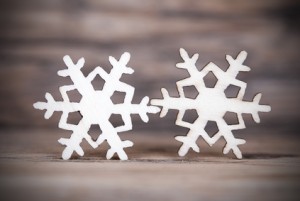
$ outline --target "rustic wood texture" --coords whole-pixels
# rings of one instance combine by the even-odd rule
[[[178,142],[170,138],[169,133],[162,133],[154,138],[153,133],[132,132],[121,136],[125,139],[129,139],[135,142],[135,146],[126,150],[131,160],[123,162],[116,160],[106,161],[105,156],[105,146],[100,150],[93,150],[84,143],[86,152],[84,157],[75,157],[69,161],[64,161],[60,159],[62,148],[55,140],[68,133],[45,130],[9,131],[0,133],[0,200],[23,200],[27,201],[42,200],[70,200],[74,201],[81,200],[123,200],[128,201],[143,200],[147,201],[158,200],[186,201],[209,200],[247,201],[260,200],[299,200],[300,180],[300,164],[299,137],[294,137],[282,139],[279,133],[269,134],[262,130],[260,135],[248,137],[248,143],[242,147],[244,154],[244,160],[234,159],[233,155],[223,156],[221,152],[223,143],[219,143],[211,148],[201,142],[201,154],[191,153],[182,158],[177,156]]]
[[[226,200],[230,201],[241,200],[299,200],[299,137],[300,102],[299,89],[300,3],[296,0],[266,0],[262,1],[232,0],[169,0],[165,1],[111,0],[50,0],[2,0],[0,8],[0,149],[0,200],[122,200],[126,201],[143,200],[187,200]],[[144,124],[138,117],[134,116],[134,130],[122,136],[135,142],[135,146],[127,150],[130,158],[129,162],[109,161],[104,160],[105,146],[100,150],[93,150],[87,147],[86,156],[66,162],[60,159],[62,148],[56,141],[62,136],[68,137],[70,133],[58,130],[57,125],[60,114],[56,113],[49,121],[43,120],[43,112],[34,110],[32,106],[34,102],[44,100],[45,91],[52,93],[57,101],[61,99],[58,87],[71,81],[57,76],[57,71],[65,67],[61,58],[67,54],[76,59],[82,56],[86,58],[85,75],[98,65],[109,71],[108,55],[119,57],[125,50],[133,54],[130,64],[135,70],[134,76],[126,76],[122,79],[137,88],[134,102],[140,101],[142,97],[147,95],[151,98],[161,98],[160,88],[165,86],[173,95],[177,95],[175,82],[187,76],[186,71],[175,69],[175,64],[181,61],[178,53],[181,46],[191,53],[199,53],[198,69],[212,60],[224,70],[228,65],[225,60],[225,54],[235,55],[243,49],[250,53],[245,63],[253,69],[238,76],[248,83],[245,100],[250,100],[258,92],[263,92],[262,103],[272,105],[272,112],[261,115],[262,124],[254,124],[250,116],[245,116],[248,129],[235,132],[247,140],[247,144],[241,147],[245,158],[241,161],[232,159],[233,155],[225,156],[221,154],[224,141],[211,148],[200,141],[201,154],[190,153],[186,158],[177,157],[177,150],[180,144],[174,140],[173,136],[182,134],[188,131],[174,125],[176,112],[171,110],[163,120],[156,115],[151,115],[149,124]],[[96,89],[101,86],[102,80],[95,80],[94,85]],[[70,93],[71,100],[78,100],[78,94]],[[194,92],[187,88],[187,95],[192,96]],[[114,117],[113,122],[119,124],[121,120]],[[74,116],[69,119],[75,123],[78,117]],[[118,94],[115,98],[119,100],[123,97]]]
[[[276,126],[294,133],[300,117],[299,108],[299,66],[300,61],[299,52],[299,1],[268,0],[264,1],[223,1],[219,0],[207,1],[190,0],[186,1],[154,1],[142,2],[133,0],[103,1],[88,0],[84,1],[43,1],[31,0],[24,2],[9,0],[2,3],[1,9],[0,56],[0,95],[0,126],[5,127],[17,126],[24,127],[39,126],[52,128],[57,126],[57,119],[53,118],[49,121],[43,121],[40,111],[33,111],[32,103],[43,99],[46,91],[53,93],[56,99],[60,99],[58,87],[69,80],[57,76],[56,72],[64,67],[62,57],[66,54],[70,54],[75,60],[84,55],[86,62],[85,73],[89,72],[99,64],[109,71],[108,56],[112,55],[118,57],[126,50],[132,53],[130,64],[135,70],[135,76],[125,76],[124,80],[136,87],[136,102],[143,96],[148,95],[152,98],[160,96],[160,87],[166,87],[176,95],[174,82],[187,76],[186,71],[175,69],[175,64],[181,60],[179,56],[179,48],[183,47],[192,53],[198,52],[200,56],[198,64],[199,70],[211,60],[224,69],[228,66],[225,60],[225,54],[235,55],[242,50],[248,51],[249,56],[245,63],[253,69],[249,72],[241,74],[240,78],[249,83],[245,99],[251,99],[256,92],[263,92],[263,102],[271,105],[273,110],[271,115],[265,115],[263,119],[265,125]],[[155,120],[159,128],[168,130],[172,122],[171,115],[163,121],[169,124],[160,124],[160,120]],[[100,81],[96,81],[94,85],[100,85]],[[140,120],[134,123],[139,124]]]

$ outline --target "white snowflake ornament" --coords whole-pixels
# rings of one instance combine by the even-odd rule
[[[34,104],[34,108],[42,110],[46,109],[45,118],[49,119],[55,111],[62,111],[62,115],[59,124],[59,128],[72,131],[72,135],[69,139],[65,138],[58,139],[59,143],[66,146],[62,154],[62,158],[66,160],[70,158],[74,152],[83,157],[84,152],[80,145],[84,138],[93,148],[97,148],[100,144],[106,140],[111,148],[107,152],[106,158],[111,159],[116,152],[121,160],[127,160],[128,158],[123,148],[131,147],[133,144],[130,140],[122,141],[118,135],[118,132],[124,132],[132,129],[131,114],[138,114],[144,122],[148,122],[148,118],[147,113],[155,113],[159,112],[159,108],[152,106],[148,106],[149,98],[144,96],[140,104],[131,104],[134,93],[134,87],[120,81],[122,74],[131,74],[135,71],[127,65],[130,58],[130,54],[126,52],[121,57],[118,62],[114,57],[108,57],[113,68],[109,74],[100,67],[96,67],[89,75],[85,77],[81,70],[85,62],[84,58],[79,59],[75,64],[68,55],[63,58],[68,69],[58,71],[58,75],[64,77],[69,76],[73,82],[73,85],[63,86],[59,88],[63,101],[55,101],[49,92],[45,95],[47,102],[38,102]],[[68,116],[70,112],[76,112],[77,110],[83,117],[77,125],[67,123]],[[88,133],[90,126],[97,123],[102,131],[95,142]],[[125,92],[124,103],[118,104],[113,104],[111,97],[115,91]],[[94,90],[91,83],[97,75],[104,79],[105,83],[102,90]],[[83,96],[79,103],[74,102],[70,102],[67,91],[77,90]],[[124,123],[125,124],[115,128],[111,123],[109,119],[112,114],[120,114]]]
[[[260,93],[255,96],[252,102],[243,101],[243,96],[244,96],[247,84],[235,78],[240,71],[248,71],[251,69],[243,64],[248,54],[244,51],[240,52],[236,59],[234,59],[228,55],[226,57],[230,67],[225,71],[221,70],[218,66],[211,62],[204,67],[201,71],[198,71],[195,64],[198,59],[199,55],[195,54],[190,58],[186,51],[184,49],[180,49],[180,54],[184,62],[176,65],[177,68],[186,69],[191,76],[176,83],[179,94],[179,97],[170,97],[166,89],[161,88],[163,99],[155,99],[151,100],[151,105],[162,106],[160,117],[164,117],[167,113],[169,109],[174,109],[179,111],[176,122],[176,125],[188,128],[190,129],[186,136],[177,136],[175,140],[182,142],[182,145],[179,150],[179,155],[182,156],[186,155],[190,148],[196,152],[200,152],[200,149],[196,143],[197,139],[201,136],[211,147],[218,139],[223,136],[226,142],[225,148],[223,149],[223,153],[227,154],[231,149],[238,159],[242,159],[242,154],[238,146],[245,143],[245,139],[236,139],[231,131],[245,128],[245,124],[241,113],[247,113],[251,114],[255,122],[260,123],[258,112],[267,112],[271,111],[271,107],[266,105],[258,105],[261,98]],[[203,78],[210,72],[212,72],[218,80],[216,84],[213,88],[206,87]],[[185,97],[183,87],[187,86],[194,86],[200,94],[194,99]],[[186,110],[196,109],[198,117],[192,124],[183,120]],[[230,85],[236,86],[240,88],[238,95],[234,98],[227,98],[224,91]],[[234,125],[228,125],[224,119],[225,112],[232,112],[236,114],[238,119],[238,123]],[[215,121],[219,131],[211,137],[209,135],[205,130],[208,121]]]

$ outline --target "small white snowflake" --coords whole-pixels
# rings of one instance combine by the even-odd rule
[[[118,135],[118,132],[124,132],[132,129],[131,114],[138,114],[144,122],[148,122],[148,118],[147,113],[155,113],[159,112],[159,108],[152,106],[148,106],[149,98],[144,96],[140,104],[131,104],[134,93],[134,87],[120,81],[122,74],[131,74],[135,71],[127,65],[130,58],[130,54],[126,52],[121,57],[118,62],[114,57],[108,57],[113,68],[109,74],[100,67],[96,67],[86,78],[80,69],[84,66],[84,58],[79,59],[75,64],[68,55],[63,58],[68,69],[58,71],[58,75],[64,77],[69,76],[73,82],[73,85],[63,86],[59,88],[63,101],[55,101],[49,92],[45,95],[47,102],[38,102],[34,104],[34,108],[42,110],[46,109],[45,118],[49,119],[52,115],[54,111],[62,111],[62,115],[59,124],[59,128],[72,131],[73,132],[70,138],[62,138],[58,140],[61,144],[66,146],[62,154],[62,158],[66,160],[70,158],[74,151],[81,156],[85,154],[80,144],[84,138],[93,148],[97,148],[106,139],[111,148],[107,151],[106,159],[111,159],[116,152],[121,160],[127,160],[128,158],[124,150],[127,147],[131,147],[133,144],[130,140],[122,141]],[[70,112],[76,111],[80,112],[82,118],[77,125],[67,123],[67,119]],[[88,133],[90,126],[97,123],[102,131],[95,142]],[[109,119],[112,114],[120,114],[125,125],[114,128]],[[111,97],[115,91],[125,92],[124,103],[118,104],[113,104]],[[105,83],[102,90],[96,91],[93,87],[91,83],[97,75],[104,79]],[[67,91],[77,90],[83,96],[79,103],[74,102],[70,102]]]
[[[245,140],[235,138],[232,131],[245,128],[245,124],[241,113],[250,113],[252,116],[255,122],[260,123],[258,112],[269,112],[272,107],[265,105],[258,105],[261,98],[260,93],[255,96],[252,102],[243,101],[243,96],[244,96],[247,84],[235,78],[240,71],[248,71],[251,69],[243,64],[247,56],[245,51],[240,52],[236,59],[234,59],[228,55],[226,57],[230,67],[225,71],[221,70],[218,66],[213,63],[209,63],[200,71],[198,71],[195,64],[198,59],[199,55],[195,54],[190,58],[186,51],[184,49],[180,49],[181,58],[185,61],[182,63],[178,63],[175,67],[185,69],[189,72],[190,77],[176,82],[180,97],[170,97],[166,89],[162,88],[163,99],[154,99],[151,101],[151,105],[162,106],[162,110],[160,116],[164,117],[167,113],[169,109],[174,109],[179,110],[176,122],[176,125],[188,128],[190,129],[186,136],[177,136],[176,140],[183,143],[178,152],[180,156],[186,155],[190,148],[197,152],[201,152],[196,142],[200,135],[211,147],[222,135],[227,143],[222,153],[227,154],[231,149],[236,157],[240,159],[242,158],[242,154],[238,146],[245,143]],[[185,110],[196,109],[198,117],[193,123],[185,122],[183,118]],[[210,72],[212,72],[218,80],[214,88],[207,88],[203,78]],[[183,87],[187,86],[195,86],[199,94],[195,99],[185,97]],[[205,130],[205,127],[208,121],[215,121],[219,130],[216,134],[211,137],[209,135]],[[240,88],[238,95],[234,98],[227,98],[224,91],[230,84]],[[238,124],[232,125],[228,125],[224,119],[224,116],[227,111],[236,113],[238,120]]]

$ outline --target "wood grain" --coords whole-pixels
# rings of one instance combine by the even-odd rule
[[[86,153],[84,157],[74,157],[69,161],[64,161],[60,158],[63,147],[58,144],[56,140],[67,133],[45,130],[1,131],[0,140],[0,196],[1,200],[69,200],[124,200],[129,201],[142,200],[185,200],[189,201],[204,200],[226,200],[230,201],[247,200],[299,200],[300,161],[299,137],[282,139],[279,133],[262,133],[249,139],[247,144],[241,147],[244,154],[244,160],[236,160],[230,153],[227,157],[221,154],[223,144],[219,143],[210,148],[200,141],[201,153],[190,153],[185,157],[178,157],[177,152],[179,144],[167,133],[162,133],[159,137],[154,133],[145,133],[135,132],[122,135],[123,139],[134,140],[135,146],[127,149],[130,160],[123,162],[116,160],[105,160],[106,149],[104,145],[101,149],[93,150],[84,143]]]
[[[176,70],[175,65],[180,59],[178,50],[182,46],[192,53],[198,52],[200,56],[198,64],[199,70],[211,60],[225,70],[228,65],[224,59],[226,54],[236,55],[240,50],[247,50],[249,54],[246,64],[252,67],[252,71],[241,75],[241,79],[249,83],[246,99],[251,99],[256,92],[263,92],[263,102],[271,105],[273,109],[272,115],[266,115],[263,120],[267,125],[280,127],[289,130],[293,133],[297,128],[297,124],[299,117],[299,97],[298,92],[299,84],[298,73],[299,56],[298,51],[299,43],[298,30],[296,25],[299,19],[298,11],[299,5],[297,1],[237,1],[233,0],[227,1],[214,0],[209,2],[192,0],[186,1],[151,1],[146,3],[132,0],[122,1],[39,1],[33,0],[22,2],[14,1],[4,1],[0,14],[2,16],[0,38],[1,45],[0,52],[0,87],[0,125],[7,128],[12,127],[26,127],[39,126],[56,127],[56,119],[52,121],[44,121],[41,117],[41,112],[33,110],[32,104],[38,100],[42,100],[46,91],[53,93],[55,98],[59,99],[58,87],[62,84],[69,82],[57,76],[56,72],[64,67],[62,60],[63,55],[69,54],[75,59],[85,56],[86,60],[85,74],[89,72],[96,66],[101,65],[108,71],[110,67],[107,59],[109,55],[119,57],[124,50],[132,53],[130,64],[136,71],[133,77],[128,76],[123,79],[136,87],[136,102],[146,95],[155,98],[160,97],[160,87],[166,87],[176,95],[174,82],[187,76],[185,70]],[[165,124],[167,130],[172,124]],[[171,123],[170,117],[165,120]],[[139,125],[139,120],[134,123]],[[95,85],[100,84],[99,80]]]

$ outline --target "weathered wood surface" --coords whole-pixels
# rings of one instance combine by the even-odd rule
[[[66,53],[76,59],[84,55],[86,62],[85,73],[89,72],[96,66],[100,65],[109,71],[108,55],[119,57],[124,50],[132,53],[130,64],[135,70],[135,76],[125,76],[124,80],[136,87],[137,97],[134,101],[139,101],[142,96],[148,95],[152,98],[160,96],[160,87],[166,87],[175,95],[175,82],[187,76],[186,71],[175,69],[175,63],[180,62],[178,48],[183,47],[192,53],[198,52],[200,56],[198,65],[199,69],[211,60],[224,69],[226,69],[225,54],[236,55],[241,49],[250,52],[246,64],[253,68],[248,74],[243,73],[240,78],[249,83],[245,99],[251,99],[256,92],[263,92],[263,102],[271,105],[273,110],[271,114],[264,117],[265,125],[274,126],[295,134],[298,125],[299,115],[299,65],[300,61],[299,52],[299,1],[268,0],[262,1],[257,0],[251,1],[223,1],[219,0],[207,1],[190,0],[186,1],[151,1],[143,2],[135,0],[95,1],[96,0],[78,1],[41,1],[33,0],[25,1],[7,0],[2,3],[0,10],[1,21],[0,44],[0,67],[0,125],[4,127],[19,126],[24,127],[39,126],[56,127],[56,118],[49,121],[42,120],[40,111],[33,111],[32,103],[43,99],[46,91],[53,93],[56,99],[61,98],[57,88],[64,83],[70,83],[55,73],[64,67],[62,58]],[[158,125],[162,129],[169,129],[172,121],[171,116],[167,116],[165,120],[168,124]]]
[[[141,200],[150,201],[154,200],[187,201],[209,200],[236,201],[242,200],[247,201],[259,200],[282,201],[299,200],[300,180],[300,164],[299,137],[282,138],[278,133],[267,133],[263,131],[258,135],[247,136],[248,143],[240,148],[244,151],[244,160],[232,159],[233,155],[225,156],[221,155],[222,142],[211,148],[201,143],[201,154],[192,153],[183,158],[177,156],[178,143],[167,132],[162,134],[131,132],[122,136],[123,139],[129,139],[135,142],[135,146],[127,149],[130,160],[123,162],[117,160],[105,161],[105,146],[98,150],[93,150],[85,145],[86,155],[80,158],[76,157],[69,161],[64,161],[60,158],[63,147],[58,144],[56,140],[69,132],[59,133],[55,130],[21,130],[19,131],[2,131],[0,137],[0,199],[8,201],[13,200],[33,201],[38,200],[52,201],[61,200],[95,200],[116,201],[120,200],[129,201]]]

